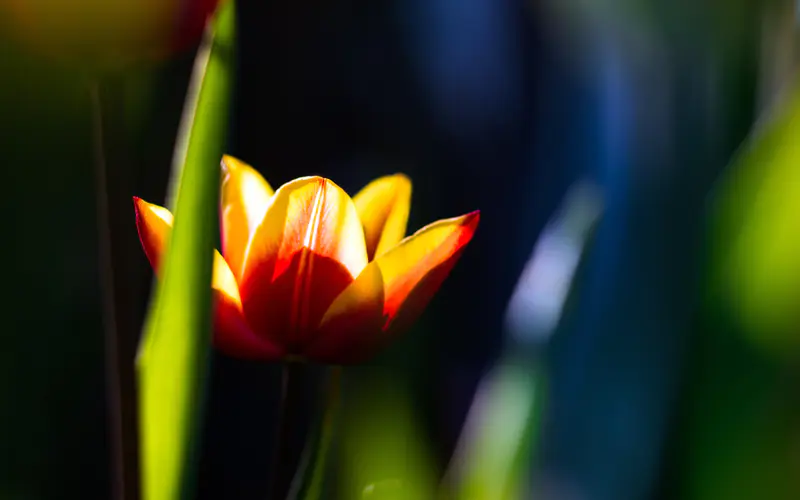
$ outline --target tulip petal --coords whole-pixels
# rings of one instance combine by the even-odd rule
[[[277,359],[281,353],[277,348],[253,334],[247,325],[242,310],[240,296],[236,281],[230,268],[219,252],[215,251],[212,282],[215,300],[215,331],[214,342],[219,349],[233,356],[249,358],[270,359]],[[170,211],[163,207],[149,203],[139,198],[134,197],[137,227],[143,248],[154,270],[158,275],[160,259],[172,228],[173,216]]]
[[[221,161],[222,173],[220,208],[220,219],[222,252],[237,279],[241,277],[241,270],[247,245],[256,228],[263,219],[273,194],[272,188],[262,176],[251,166],[233,157],[225,155]]]
[[[354,196],[353,200],[364,228],[368,257],[370,261],[381,255],[401,241],[405,235],[409,213],[412,186],[409,178],[402,174],[397,174],[379,178],[371,182]]]
[[[133,197],[136,217],[136,224],[140,240],[146,255],[153,269],[157,271],[159,267],[160,257],[165,246],[173,224],[173,216],[171,212],[165,208],[157,205],[151,204],[137,197]]]
[[[305,356],[321,363],[344,364],[357,363],[369,357],[382,341],[381,331],[386,321],[384,314],[384,285],[379,265],[368,265],[355,281],[338,296],[327,310],[314,337],[304,351]]]
[[[245,359],[272,361],[280,360],[284,354],[276,345],[256,335],[247,324],[240,301],[235,300],[227,294],[214,290],[215,313],[214,318],[214,344],[217,349],[230,356]]]
[[[464,216],[437,221],[423,228],[374,261],[380,268],[384,284],[384,314],[387,319],[386,329],[391,327],[401,313],[405,316],[413,311],[403,311],[413,304],[406,304],[412,297],[414,309],[422,309],[437,290],[460,256],[460,252],[472,238],[479,222],[479,212],[475,211]]]
[[[159,272],[160,257],[163,252],[173,224],[173,215],[168,209],[145,201],[139,198],[134,198],[137,228],[143,248],[155,271]],[[240,301],[238,286],[228,265],[219,253],[214,251],[214,265],[212,281],[212,288],[231,297],[236,301]]]
[[[337,295],[348,286],[367,264],[367,258],[363,230],[354,205],[348,194],[331,181],[320,177],[304,177],[285,184],[275,194],[262,223],[257,228],[246,253],[240,288],[245,315],[256,333],[284,346],[291,352],[297,351]]]
[[[479,222],[479,211],[459,217],[437,221],[418,231],[368,265],[355,282],[337,297],[321,321],[318,335],[308,349],[308,356],[319,361],[334,363],[348,363],[362,360],[412,323],[424,309],[460,257],[463,250],[472,238]]]

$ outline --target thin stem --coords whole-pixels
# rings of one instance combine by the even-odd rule
[[[282,500],[287,497],[296,466],[299,461],[298,447],[292,445],[298,431],[298,427],[302,427],[303,415],[303,398],[305,386],[306,367],[300,363],[290,361],[283,364],[281,407],[279,418],[275,452],[272,469],[273,477],[270,498],[274,500]]]
[[[322,395],[322,406],[319,410],[319,417],[312,428],[311,435],[306,445],[301,464],[296,473],[289,496],[289,500],[317,500],[322,498],[328,454],[333,438],[340,402],[342,368],[337,366],[330,368],[327,383]]]
[[[131,291],[130,282],[114,270],[128,269],[126,242],[122,231],[129,226],[120,222],[123,216],[120,195],[129,198],[122,185],[124,180],[119,164],[113,175],[108,174],[108,158],[117,158],[109,144],[114,142],[112,131],[115,117],[122,104],[120,96],[115,94],[116,87],[113,83],[94,81],[90,87],[95,164],[96,202],[99,245],[99,255],[105,336],[105,352],[113,471],[112,489],[114,498],[122,500],[139,500],[138,477],[138,455],[135,398],[135,386],[133,369],[136,337],[132,327],[131,303],[130,298]]]

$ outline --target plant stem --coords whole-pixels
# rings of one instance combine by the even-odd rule
[[[319,410],[317,419],[305,448],[302,461],[293,481],[290,493],[288,498],[292,500],[317,500],[322,498],[328,454],[332,442],[338,414],[340,400],[342,368],[337,366],[329,369],[327,386],[322,393],[322,406]]]
[[[270,496],[271,500],[284,500],[287,496],[296,467],[299,461],[298,446],[293,446],[294,438],[302,426],[304,397],[307,373],[303,364],[296,362],[290,361],[283,364],[281,406],[278,424],[278,432],[276,438],[276,445],[272,468],[273,476]]]
[[[113,471],[112,497],[121,500],[138,500],[138,452],[134,363],[137,335],[133,325],[131,280],[122,274],[130,269],[128,243],[123,231],[129,230],[130,213],[130,195],[126,189],[125,167],[118,162],[126,155],[117,150],[121,142],[122,95],[119,81],[92,81],[90,91],[95,162],[96,201],[99,247],[99,258],[105,334],[106,373]],[[114,165],[114,173],[109,173],[108,162]]]

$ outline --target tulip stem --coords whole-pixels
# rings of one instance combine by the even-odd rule
[[[275,452],[272,469],[273,475],[270,499],[275,500],[284,500],[287,496],[296,467],[299,461],[298,447],[294,446],[298,432],[298,428],[302,428],[304,399],[307,373],[303,364],[293,361],[284,362],[282,377],[282,391]]]
[[[324,484],[328,452],[331,446],[340,402],[342,367],[334,366],[329,369],[327,385],[324,389],[322,396],[322,407],[318,413],[318,417],[311,431],[311,435],[306,445],[301,463],[294,478],[289,496],[289,500],[318,500],[322,498],[322,492]]]
[[[318,377],[312,377],[308,365],[296,362],[286,362],[283,367],[283,376],[281,410],[279,417],[277,441],[273,464],[273,476],[271,492],[269,498],[273,500],[320,500],[325,474],[327,453],[331,445],[340,399],[341,367],[333,367],[327,370],[327,382],[321,387],[316,383]],[[313,385],[314,392],[321,391],[321,404],[313,409],[317,417],[313,419],[307,437],[304,432],[309,408],[304,397]],[[299,440],[305,441],[304,447]],[[297,451],[303,449],[302,455]]]

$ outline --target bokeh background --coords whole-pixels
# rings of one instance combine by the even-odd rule
[[[228,151],[256,166],[274,187],[301,175],[325,174],[353,194],[374,177],[402,170],[414,180],[410,231],[433,220],[481,209],[479,233],[429,309],[409,334],[371,363],[346,373],[343,430],[333,459],[333,484],[361,475],[374,482],[409,476],[422,483],[436,481],[449,469],[480,381],[506,360],[535,369],[530,390],[536,390],[535,446],[524,454],[521,497],[572,500],[703,499],[800,499],[799,323],[745,321],[727,289],[743,287],[765,308],[800,305],[800,287],[769,287],[769,281],[720,279],[714,269],[736,242],[717,229],[716,199],[736,170],[770,171],[770,154],[738,164],[735,153],[768,111],[787,107],[798,46],[797,4],[793,1],[557,0],[240,0],[235,104]],[[0,361],[0,499],[112,498],[115,449],[103,320],[103,294],[91,82],[101,78],[110,122],[111,221],[129,240],[115,277],[127,295],[121,317],[122,353],[132,359],[148,302],[153,275],[138,242],[130,196],[164,202],[172,152],[205,2],[144,2],[137,12],[86,0],[73,2],[0,0],[0,149],[3,167],[3,292]],[[267,490],[280,383],[279,367],[239,361],[214,354],[199,469],[199,498],[263,498]],[[508,306],[523,271],[577,185],[589,186],[600,212],[588,236],[547,255],[556,270],[578,249],[582,257],[556,328],[525,336],[526,324],[509,327]],[[800,207],[786,203],[778,237],[768,221],[748,241],[752,255],[776,255],[800,237]],[[727,189],[733,227],[750,212],[738,193],[761,188],[750,180]],[[787,156],[780,196],[800,195],[800,156]],[[799,254],[765,263],[766,272],[798,276]],[[557,284],[538,288],[556,295]]]

